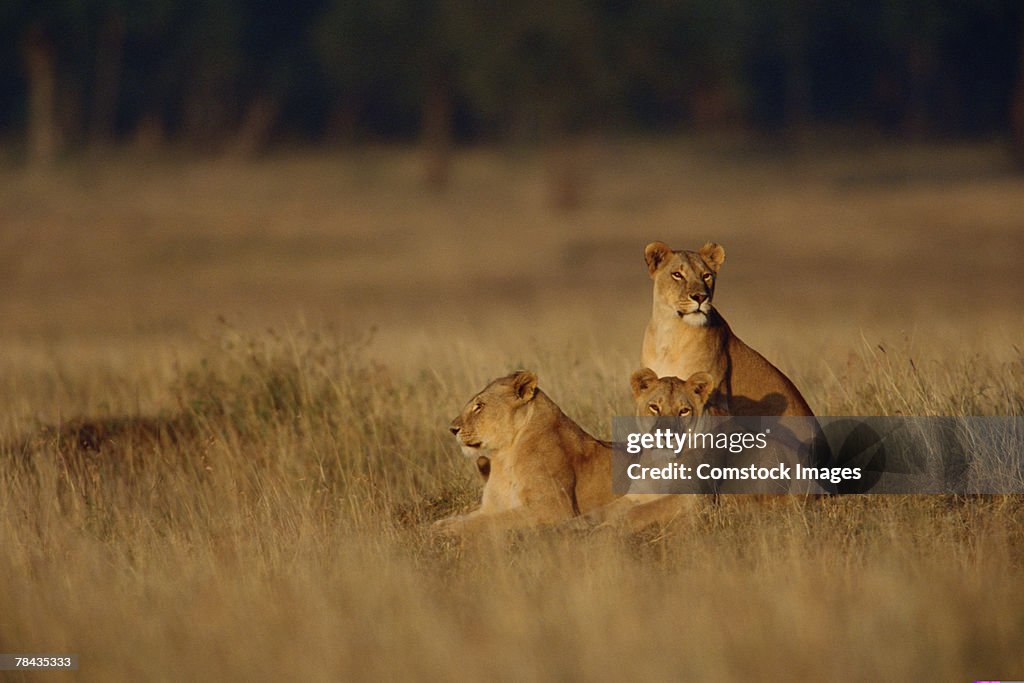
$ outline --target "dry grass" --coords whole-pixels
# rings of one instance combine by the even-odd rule
[[[443,428],[465,399],[488,379],[519,366],[537,370],[544,388],[589,430],[607,437],[611,415],[624,412],[650,293],[639,252],[650,238],[684,246],[716,238],[728,251],[718,303],[740,335],[782,365],[822,414],[1024,414],[1024,356],[1019,347],[1024,181],[1005,174],[993,149],[869,150],[828,156],[743,157],[687,142],[607,147],[591,155],[589,202],[581,213],[563,216],[548,212],[536,161],[477,151],[461,157],[454,189],[440,198],[416,187],[414,158],[402,151],[370,150],[348,159],[302,156],[240,167],[113,159],[105,167],[69,166],[47,179],[0,173],[0,285],[11,294],[0,301],[0,549],[0,652],[77,651],[83,680],[478,678],[960,680],[1024,676],[1024,504],[1018,498],[858,497],[754,509],[726,502],[689,523],[639,534],[538,532],[459,545],[430,538],[424,524],[476,500],[479,486]]]

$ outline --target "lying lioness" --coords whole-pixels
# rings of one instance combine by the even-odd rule
[[[537,377],[533,372],[521,371],[493,381],[467,403],[461,414],[450,423],[450,430],[456,437],[465,455],[476,460],[478,469],[486,478],[480,507],[472,512],[443,519],[433,524],[436,531],[451,534],[459,534],[482,528],[503,529],[560,522],[606,504],[616,498],[611,489],[611,445],[588,434],[563,412],[537,385]],[[482,457],[488,462],[481,467]]]
[[[670,376],[659,378],[650,368],[643,368],[633,373],[630,381],[635,404],[635,414],[642,417],[661,416],[669,418],[680,418],[690,425],[694,425],[704,413],[713,385],[711,376],[703,371],[695,373],[685,380]],[[630,528],[637,529],[655,523],[670,521],[674,517],[690,510],[702,501],[698,496],[644,492],[642,485],[630,487],[630,492],[606,505],[587,513],[577,526],[608,524],[616,525],[621,523]]]

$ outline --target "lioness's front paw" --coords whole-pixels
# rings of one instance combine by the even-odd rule
[[[432,523],[430,529],[433,534],[441,536],[457,536],[461,534],[464,524],[464,520],[463,516],[459,515],[441,519]]]
[[[577,532],[583,532],[588,531],[594,527],[596,522],[584,515],[579,515],[566,520],[558,525],[558,528],[566,531]]]

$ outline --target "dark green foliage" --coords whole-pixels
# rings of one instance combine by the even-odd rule
[[[910,135],[1007,131],[1024,51],[1024,6],[1011,0],[908,2],[901,0],[790,0],[768,3],[745,0],[589,0],[498,2],[487,0],[306,0],[280,5],[233,0],[44,2],[0,1],[0,131],[19,135],[26,125],[30,84],[22,53],[27,40],[44,40],[56,56],[59,119],[65,141],[132,136],[143,122],[156,122],[170,137],[200,142],[228,137],[242,126],[256,101],[269,104],[276,132],[315,139],[344,128],[346,136],[409,137],[418,134],[431,98],[442,92],[457,135],[465,139],[508,137],[530,139],[607,127],[673,128],[714,123],[723,118],[750,125],[793,128],[818,123],[862,123]]]

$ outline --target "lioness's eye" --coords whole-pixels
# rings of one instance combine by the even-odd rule
[[[671,273],[671,276],[675,279],[680,281],[684,278],[681,272],[676,271]]]
[[[685,407],[680,410],[680,415],[688,415],[692,412],[691,408],[687,407]]]
[[[710,273],[706,273],[702,276],[705,282],[710,282],[713,278],[712,274]]]
[[[654,403],[650,403],[648,406],[649,410],[654,414],[660,414],[660,409],[658,405]]]
[[[476,403],[471,411],[475,412],[473,413],[478,412],[482,409],[483,405],[482,403]]]

